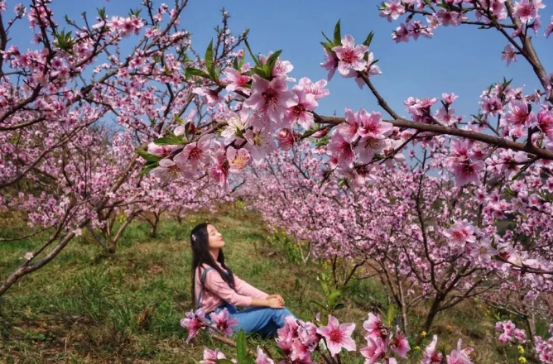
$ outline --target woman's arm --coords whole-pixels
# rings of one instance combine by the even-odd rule
[[[265,307],[278,308],[282,308],[285,306],[284,305],[279,299],[272,297],[271,298],[265,299],[252,298],[250,306],[253,307]]]
[[[240,294],[252,297],[253,298],[266,299],[270,298],[268,294],[252,286],[238,277],[234,276],[236,292]]]
[[[230,288],[226,281],[225,282],[216,270],[209,270],[206,275],[205,287],[225,301],[234,306],[250,307],[262,307],[281,308],[285,306],[276,298],[264,298],[254,297],[237,293],[234,289]],[[259,291],[266,296],[263,292]]]
[[[211,292],[217,295],[221,299],[230,304],[236,306],[247,307],[251,306],[252,298],[251,296],[243,295],[238,293],[233,289],[229,286],[227,282],[223,280],[219,273],[215,270],[211,270],[206,273],[205,287]]]

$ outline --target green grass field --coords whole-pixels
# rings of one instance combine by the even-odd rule
[[[299,263],[294,248],[276,242],[264,228],[263,223],[255,213],[233,207],[218,215],[202,214],[191,216],[180,224],[175,221],[163,220],[156,239],[148,238],[149,227],[142,223],[135,223],[127,229],[116,254],[110,257],[103,256],[100,247],[85,235],[75,240],[51,263],[41,270],[26,276],[0,300],[0,363],[194,363],[193,359],[201,360],[204,347],[217,347],[228,355],[235,350],[211,339],[203,332],[193,343],[185,344],[186,334],[178,322],[191,308],[189,230],[200,221],[212,221],[223,234],[227,243],[225,250],[227,261],[237,275],[264,291],[283,295],[289,308],[301,319],[311,320],[313,306],[308,301],[322,298],[316,276],[323,268],[316,265]],[[517,363],[516,351],[507,351],[496,343],[492,318],[485,315],[486,307],[468,302],[439,316],[432,332],[441,335],[439,343],[453,349],[458,338],[463,338],[463,344],[475,347],[474,363]],[[388,306],[386,295],[377,280],[354,281],[344,300],[346,307],[335,314],[340,320],[357,323],[356,340],[363,346],[361,331],[362,322],[371,308]],[[42,241],[37,237],[26,241],[0,244],[0,278],[21,262],[23,254]],[[263,345],[276,353],[274,341],[252,338],[253,345]],[[3,228],[0,235],[5,237],[17,232],[17,227]],[[346,359],[346,363],[363,363],[363,357],[352,356]],[[423,320],[415,311],[410,321],[412,326]]]

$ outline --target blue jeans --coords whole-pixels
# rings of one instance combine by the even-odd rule
[[[217,313],[226,308],[229,312],[229,316],[238,319],[238,325],[233,328],[234,333],[238,332],[242,329],[246,333],[257,333],[265,336],[272,335],[276,335],[278,329],[283,327],[285,323],[284,318],[291,315],[296,319],[295,317],[287,308],[275,309],[267,307],[255,307],[244,310],[238,311],[235,306],[226,303],[219,307],[215,312]]]

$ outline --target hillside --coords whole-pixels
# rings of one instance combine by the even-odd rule
[[[316,265],[296,263],[294,246],[284,245],[264,230],[263,223],[256,214],[236,207],[226,208],[215,215],[206,213],[190,216],[180,224],[171,220],[162,221],[157,239],[148,238],[148,225],[138,222],[127,230],[116,254],[111,257],[102,256],[100,248],[85,234],[73,243],[53,262],[39,272],[27,276],[0,301],[0,363],[193,363],[192,359],[201,360],[204,346],[217,347],[229,354],[233,352],[228,346],[211,340],[203,333],[191,344],[185,344],[186,334],[178,322],[192,306],[190,291],[190,251],[188,239],[190,229],[200,221],[211,221],[223,234],[227,243],[225,250],[228,263],[237,275],[266,292],[282,294],[291,310],[302,319],[312,320],[310,301],[322,297],[315,277],[323,268]],[[455,345],[457,336],[463,338],[463,342],[475,348],[474,363],[516,363],[516,353],[507,353],[494,337],[493,319],[482,305],[468,302],[438,317],[434,333],[448,333],[448,339],[442,336],[440,343],[451,347]],[[355,322],[360,329],[367,312],[388,306],[386,296],[376,280],[353,281],[344,299],[346,308],[336,312],[340,321]],[[0,244],[0,276],[21,259],[26,250],[36,244],[31,240]],[[348,363],[363,363],[362,358],[349,358]],[[260,342],[272,351],[273,341]],[[358,329],[356,340],[362,345],[362,338]],[[412,323],[417,325],[417,316],[412,316]],[[2,236],[10,233],[5,227]]]

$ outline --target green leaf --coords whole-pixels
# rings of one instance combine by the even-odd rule
[[[238,335],[236,343],[237,353],[238,363],[244,363],[245,360],[247,356],[246,336],[243,330],[241,329]]]
[[[323,36],[324,36],[328,43],[328,44],[333,45],[333,41],[328,38],[324,32],[321,32]]]
[[[97,10],[98,14],[100,18],[101,19],[105,19],[106,17],[106,11],[104,6],[103,8],[99,9],[98,7]]]
[[[148,162],[157,162],[163,158],[149,153],[141,149],[137,148],[135,148],[136,152],[145,160]]]
[[[157,167],[157,162],[155,162],[151,164],[147,164],[139,174],[138,176],[140,176],[145,175],[150,173],[150,171]]]
[[[333,52],[332,48],[333,48],[332,44],[325,42],[320,42],[320,43],[324,48],[325,49],[329,52]]]
[[[395,308],[393,304],[389,304],[387,314],[387,323],[390,327],[392,325],[395,314]]]
[[[272,54],[267,60],[264,66],[264,71],[268,78],[270,78],[273,69],[279,56],[282,52],[282,50],[279,50]]]
[[[259,76],[266,79],[270,79],[270,72],[267,72],[265,67],[263,66],[256,66],[251,70],[253,74],[257,74]]]
[[[319,147],[324,146],[328,144],[330,140],[330,136],[326,135],[328,136],[325,136],[316,140],[316,146]]]
[[[244,42],[250,54],[250,55],[254,61],[257,67],[258,65],[258,67],[262,66],[261,62],[259,60],[253,53],[251,49],[247,40],[245,38]]]
[[[192,76],[197,76],[209,79],[211,79],[211,76],[204,72],[198,69],[194,68],[186,68],[185,71],[185,73],[187,77]]]
[[[321,302],[322,301],[316,300],[311,300],[310,303],[313,303],[326,310],[327,308],[328,307]]]
[[[342,292],[341,289],[333,289],[330,293],[327,298],[328,305],[331,307],[335,306],[337,302],[338,299],[342,296]]]
[[[371,31],[368,35],[364,42],[363,41],[363,45],[367,46],[371,46],[370,45],[373,39],[374,35],[375,34]]]
[[[191,123],[187,123],[185,126],[185,133],[187,140],[189,137]]]
[[[232,360],[226,359],[211,359],[209,360],[219,364],[236,364],[231,361]]]
[[[211,40],[206,50],[205,54],[205,58],[206,68],[209,74],[211,75],[213,71],[213,40]]]
[[[319,281],[324,294],[326,298],[329,295],[330,291],[329,291],[326,277],[327,276],[323,273],[319,275]]]
[[[155,140],[154,141],[155,144],[160,145],[175,145],[182,144],[184,141],[181,136],[175,136],[173,137],[169,137],[159,138]]]
[[[334,31],[334,44],[336,45],[340,45],[341,43],[341,32],[340,25],[340,21],[339,19],[335,26]]]
[[[345,305],[341,303],[339,303],[335,305],[334,308],[335,311],[341,309],[345,308]]]

